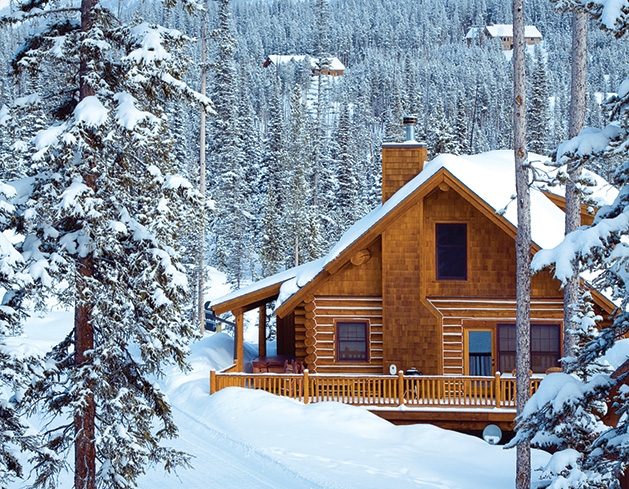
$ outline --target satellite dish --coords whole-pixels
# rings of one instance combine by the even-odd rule
[[[397,366],[395,364],[391,364],[389,368],[389,371],[390,375],[396,375],[397,373]]]
[[[497,426],[492,424],[485,427],[482,434],[483,439],[490,445],[495,445],[500,442],[502,437],[502,433],[501,429]]]

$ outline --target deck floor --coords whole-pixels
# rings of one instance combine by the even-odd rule
[[[368,407],[370,412],[396,425],[421,424],[432,424],[441,428],[459,431],[482,431],[487,425],[494,424],[504,431],[513,431],[516,413],[515,409],[506,408],[494,409],[487,409],[443,408],[419,407],[415,408],[407,407],[402,408]]]

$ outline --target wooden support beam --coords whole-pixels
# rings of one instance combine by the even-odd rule
[[[266,356],[266,304],[259,307],[259,319],[258,326],[259,330],[258,345],[258,356],[262,357]]]
[[[235,315],[236,319],[235,344],[235,357],[234,362],[236,365],[236,371],[240,372],[244,372],[244,314],[242,311],[238,311]]]
[[[216,386],[216,371],[212,369],[211,371],[210,369],[210,395],[211,395],[217,391]]]

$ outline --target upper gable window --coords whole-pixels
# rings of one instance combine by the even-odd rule
[[[440,223],[442,224],[436,224],[436,272],[437,280],[467,280],[467,225],[463,223],[451,224]]]

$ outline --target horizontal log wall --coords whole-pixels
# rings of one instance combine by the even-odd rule
[[[463,326],[460,318],[455,318],[445,317],[443,320],[443,371],[444,375],[463,375],[464,371],[463,367],[464,359]]]
[[[316,372],[321,373],[382,373],[383,365],[382,302],[382,297],[325,297],[317,296],[315,300],[314,321],[316,325]],[[352,363],[345,361],[339,363],[336,359],[336,347],[335,320],[366,320],[369,324],[369,362]]]
[[[496,324],[503,322],[515,322],[515,300],[501,299],[488,299],[432,298],[427,301],[441,314],[443,325],[442,331],[443,339],[444,362],[443,369],[444,374],[464,375],[464,326],[466,321],[482,320],[486,324],[487,328],[495,330]],[[531,302],[531,319],[535,321],[552,321],[562,324],[563,316],[563,300],[553,298],[545,299],[533,298]]]

